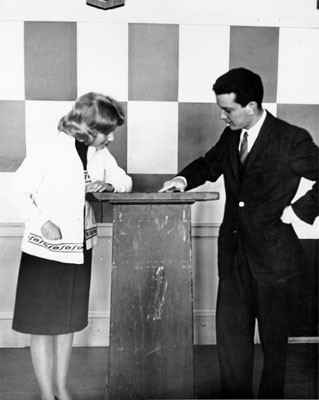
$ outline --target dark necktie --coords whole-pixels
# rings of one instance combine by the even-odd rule
[[[239,154],[239,155],[240,162],[243,166],[248,155],[248,135],[247,131],[245,131],[240,145]]]

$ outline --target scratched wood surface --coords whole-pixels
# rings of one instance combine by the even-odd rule
[[[190,230],[190,204],[179,205],[141,204],[127,205],[123,204],[114,206],[113,251],[109,372],[106,397],[110,399],[181,399],[194,398],[193,337],[193,327],[192,312],[193,308]]]
[[[113,193],[103,192],[101,193],[91,193],[87,194],[87,199],[93,201],[99,201],[101,202],[106,201],[114,204],[119,203],[131,203],[129,204],[138,203],[160,203],[164,204],[171,203],[193,203],[197,201],[204,201],[215,200],[219,199],[219,192],[177,192],[155,193],[129,192],[131,193]]]

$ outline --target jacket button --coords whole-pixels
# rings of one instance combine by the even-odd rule
[[[239,202],[239,207],[244,207],[245,205],[246,204],[242,201]]]

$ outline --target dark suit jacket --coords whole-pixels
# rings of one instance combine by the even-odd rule
[[[291,224],[283,224],[280,218],[285,207],[290,204],[296,193],[301,177],[316,181],[311,191],[293,205],[294,212],[306,222],[312,223],[319,213],[318,179],[319,175],[319,151],[308,132],[301,128],[289,124],[268,113],[254,145],[246,161],[244,172],[240,175],[238,159],[238,148],[240,131],[232,131],[227,126],[216,145],[207,152],[205,156],[194,161],[178,174],[187,178],[187,191],[208,181],[216,181],[220,175],[224,176],[226,195],[224,218],[220,229],[218,241],[218,265],[220,278],[225,276],[232,267],[237,244],[237,235],[241,236],[250,266],[255,277],[260,284],[275,284],[286,281],[300,273],[304,264],[304,258],[300,243]]]

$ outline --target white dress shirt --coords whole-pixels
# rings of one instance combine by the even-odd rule
[[[261,127],[265,120],[266,116],[267,115],[265,110],[263,110],[261,117],[256,124],[249,129],[243,129],[241,133],[239,145],[238,149],[240,148],[244,133],[247,132],[248,134],[248,139],[247,137],[248,143],[248,153],[250,152],[257,138],[260,131]]]

